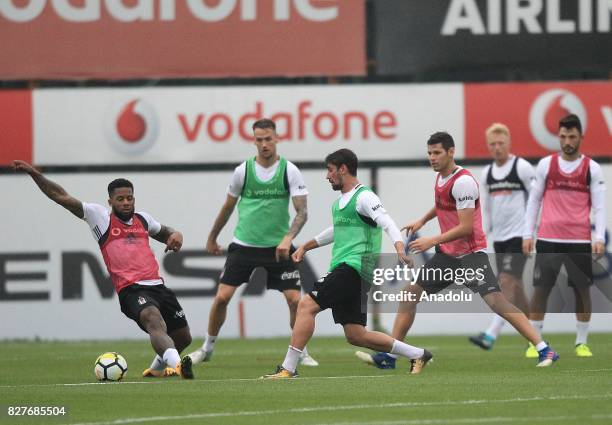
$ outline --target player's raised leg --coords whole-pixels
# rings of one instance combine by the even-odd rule
[[[518,307],[527,317],[529,313],[529,304],[523,289],[523,284],[521,280],[506,272],[499,273],[499,283],[503,294],[505,295],[509,302]],[[500,333],[506,322],[504,318],[496,314],[493,318],[488,328],[483,332],[475,336],[469,337],[470,342],[486,350],[491,350]],[[514,255],[522,255],[520,254],[511,254]]]
[[[166,364],[173,366],[180,375],[186,379],[193,379],[193,373],[191,367],[191,361],[187,356],[181,360],[180,355],[174,344],[174,342],[167,332],[166,324],[158,308],[154,306],[148,306],[140,312],[139,322],[149,335],[151,343],[157,355],[161,357]]]
[[[160,355],[156,355],[153,360],[149,368],[146,369],[143,373],[143,377],[170,377],[179,375],[174,367],[168,367],[165,361]],[[175,330],[168,332],[168,334],[173,341],[176,349],[179,354],[187,347],[191,344],[192,340],[191,334],[188,325]]]
[[[507,300],[501,292],[495,292],[482,296],[484,300],[494,312],[505,319],[509,323],[524,337],[534,346],[539,358],[537,366],[542,367],[548,366],[557,361],[559,357],[557,353],[550,349],[547,343],[542,340],[539,333],[529,321],[525,314]]]
[[[356,324],[346,324],[344,328],[345,335],[349,343],[355,346],[366,348],[382,353],[387,353],[395,358],[399,356],[407,358],[410,362],[410,368],[409,372],[412,374],[419,374],[427,364],[434,357],[428,350],[410,345],[383,333],[375,331],[368,331],[364,326]]]
[[[423,290],[420,286],[408,284],[403,290],[403,292],[413,294],[410,299],[416,301],[406,301],[399,304],[397,313],[394,322],[391,335],[395,340],[403,341],[414,322],[416,315],[418,300],[422,294]],[[357,351],[355,354],[359,359],[367,364],[374,366],[380,369],[395,369],[396,365],[397,356],[389,351],[378,351],[372,354],[360,351]]]

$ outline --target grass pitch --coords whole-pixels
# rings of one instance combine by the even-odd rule
[[[407,342],[431,349],[435,361],[419,376],[407,376],[408,362],[400,361],[396,370],[383,371],[361,364],[353,354],[355,349],[340,338],[313,338],[308,351],[322,364],[317,368],[299,368],[300,379],[281,381],[260,381],[258,377],[273,370],[281,362],[287,349],[288,339],[219,340],[212,362],[195,366],[196,380],[189,381],[173,378],[145,380],[139,376],[152,360],[152,351],[147,341],[63,342],[0,342],[0,423],[5,424],[233,424],[362,424],[388,425],[485,424],[491,423],[514,424],[612,424],[612,334],[592,334],[589,341],[595,357],[588,359],[576,358],[573,351],[574,335],[548,335],[550,343],[561,354],[561,360],[551,368],[535,368],[535,361],[523,358],[525,343],[518,336],[503,336],[490,353],[470,345],[465,337],[411,337]],[[118,383],[97,383],[93,374],[93,361],[104,351],[117,351],[127,358],[129,370],[125,381]],[[65,406],[68,414],[59,417],[7,416],[7,406]],[[195,349],[202,341],[197,341],[189,349]]]

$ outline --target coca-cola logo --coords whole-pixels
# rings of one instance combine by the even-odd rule
[[[151,148],[158,136],[159,132],[159,120],[152,106],[148,103],[140,99],[134,99],[127,102],[121,102],[111,107],[107,116],[105,128],[106,135],[113,148],[122,153],[130,155],[142,154]]]
[[[583,132],[586,132],[587,124],[587,115],[585,107],[581,100],[573,93],[564,89],[552,89],[543,93],[535,100],[530,111],[529,118],[530,129],[533,136],[539,145],[548,150],[553,151],[559,151],[558,123],[560,119],[569,114],[576,114],[582,122]]]

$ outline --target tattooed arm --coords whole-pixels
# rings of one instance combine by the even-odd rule
[[[180,250],[182,246],[183,242],[183,237],[182,233],[162,224],[160,231],[155,235],[150,236],[156,240],[162,243],[166,244],[165,252],[172,251],[176,252]]]
[[[291,197],[296,213],[296,214],[288,232],[276,248],[276,258],[278,262],[281,259],[288,259],[292,241],[302,229],[308,218],[307,205],[307,196],[305,195]]]
[[[13,163],[13,168],[18,172],[24,172],[30,175],[30,176],[45,195],[52,200],[65,208],[79,218],[84,218],[84,212],[82,202],[68,194],[61,186],[45,177],[42,173],[37,170],[30,164],[24,161],[16,160]]]

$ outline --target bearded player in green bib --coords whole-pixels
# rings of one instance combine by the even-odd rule
[[[205,362],[211,359],[217,337],[226,317],[227,306],[239,286],[249,281],[255,268],[264,267],[268,272],[267,288],[282,291],[289,307],[291,328],[295,321],[297,308],[301,295],[300,276],[299,271],[290,256],[294,250],[292,242],[307,220],[307,192],[303,177],[295,165],[278,155],[276,149],[278,139],[275,123],[269,119],[260,119],[253,124],[254,139],[257,150],[256,156],[244,162],[235,169],[225,202],[209,234],[206,248],[209,253],[219,255],[223,252],[217,242],[217,237],[227,222],[237,203],[239,216],[232,243],[228,246],[226,263],[221,274],[218,288],[209,316],[208,330],[203,346],[189,355],[193,363]],[[308,366],[318,366],[317,362],[304,349],[299,363]],[[297,212],[290,227],[289,202],[290,198]]]
[[[347,149],[340,149],[326,157],[327,178],[333,189],[341,192],[340,198],[333,203],[332,210],[333,226],[298,248],[292,255],[294,262],[301,262],[307,251],[333,242],[332,257],[328,273],[316,283],[313,290],[300,300],[290,344],[284,361],[273,374],[262,376],[267,379],[297,378],[297,365],[305,347],[314,332],[316,314],[331,307],[334,321],[343,326],[347,341],[353,345],[375,349],[383,348],[394,354],[408,358],[411,364],[410,373],[419,374],[432,356],[429,351],[411,346],[380,332],[368,331],[365,326],[367,321],[367,298],[371,274],[381,250],[382,229],[393,240],[395,249],[402,262],[410,261],[406,258],[400,230],[382,206],[379,198],[368,188],[360,184],[357,178],[358,159],[354,153]]]

